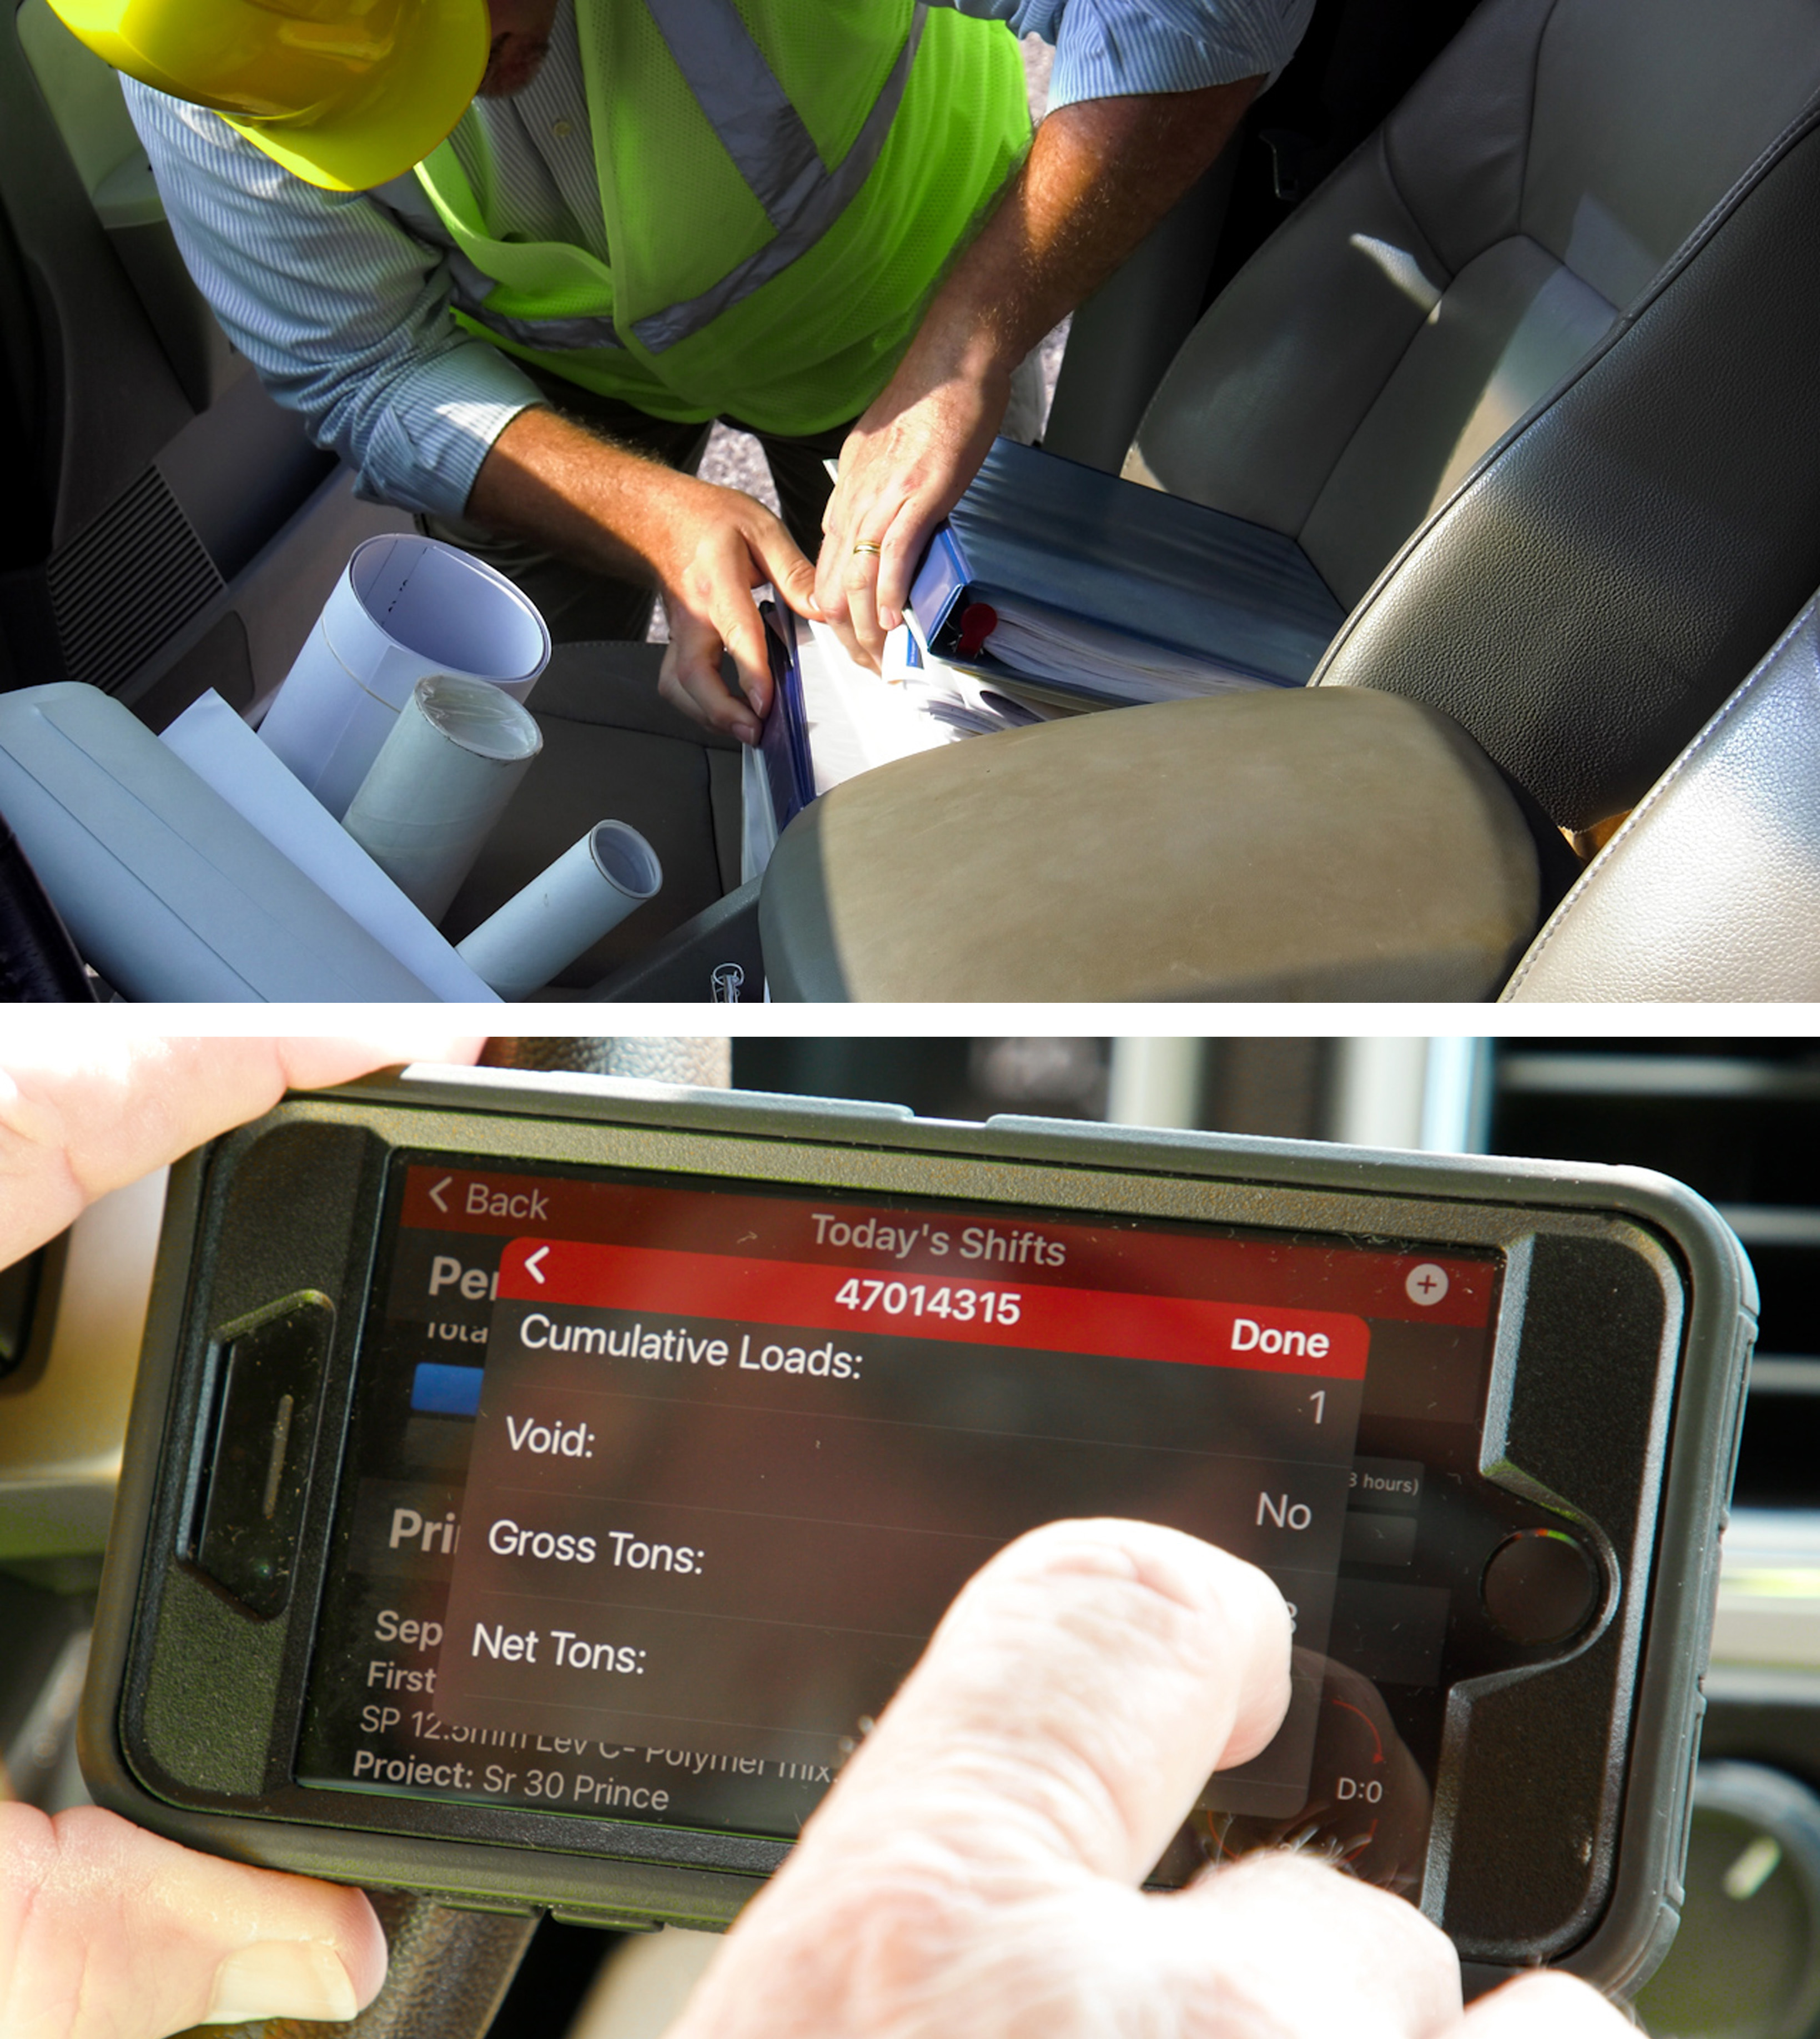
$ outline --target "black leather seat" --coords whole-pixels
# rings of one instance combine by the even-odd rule
[[[1537,936],[1503,992],[1503,1001],[1812,1002],[1820,992],[1820,597],[1815,597],[1754,671],[1639,803]]]
[[[787,830],[764,887],[764,952],[774,993],[800,998],[1494,996],[1560,890],[1549,826],[1579,831],[1634,806],[1771,644],[1820,577],[1820,0],[1488,0],[1396,113],[1253,258],[1185,345],[1140,427],[1127,473],[1295,537],[1351,613],[1311,684],[1402,697],[1457,732],[1416,773],[1335,771],[1333,720],[1309,695],[1272,695],[1119,712],[1116,737],[1056,724],[911,760],[835,789]],[[1454,905],[1412,941],[1411,903]],[[1245,815],[1242,842],[1211,826],[1212,810]],[[1159,860],[1158,826],[1191,852]],[[1093,884],[1070,882],[1090,850]]]

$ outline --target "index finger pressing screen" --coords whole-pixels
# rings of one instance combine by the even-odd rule
[[[336,1526],[338,1553],[305,1707],[299,1783],[793,1838],[909,1670],[962,1584],[1012,1540],[1056,1518],[1120,1516],[1183,1530],[1261,1566],[1292,1608],[1296,1671],[1289,1712],[1269,1745],[1209,1781],[1151,1880],[1180,1885],[1210,1859],[1314,1828],[1375,1881],[1411,1888],[1426,1847],[1450,1584],[1410,1564],[1417,1509],[1438,1464],[1474,1464],[1500,1259],[1234,1230],[821,1193],[407,1163],[396,1170]],[[1369,1545],[1365,1576],[1342,1576],[1342,1558]]]

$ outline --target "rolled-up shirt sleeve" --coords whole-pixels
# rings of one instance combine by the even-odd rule
[[[1048,111],[1087,99],[1193,90],[1261,76],[1273,81],[1294,52],[1310,21],[1315,0],[951,0],[962,13],[1005,20],[1018,35],[1035,34],[1054,45],[1056,54],[1048,93]]]
[[[456,325],[446,260],[367,196],[323,192],[284,172],[210,112],[173,100],[123,79],[129,109],[149,154],[167,215],[191,272],[228,335],[278,401],[301,413],[315,439],[356,470],[360,494],[412,511],[459,516],[488,450],[510,420],[542,397],[510,358]]]

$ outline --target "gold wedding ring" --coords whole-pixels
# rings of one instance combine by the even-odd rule
[[[854,555],[865,554],[878,556],[882,551],[881,545],[876,541],[857,541],[852,548]]]

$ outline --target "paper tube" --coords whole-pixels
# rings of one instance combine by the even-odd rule
[[[85,958],[123,996],[145,1001],[430,1001],[434,993],[257,832],[121,704],[86,685],[60,682],[0,696],[0,805]]]
[[[541,733],[529,712],[496,686],[469,678],[439,675],[419,680],[346,813],[344,828],[428,918],[439,921],[541,744]]]
[[[520,1000],[543,986],[637,907],[655,895],[663,882],[660,860],[642,835],[624,823],[609,820],[598,824],[458,945],[457,955],[506,1001]]]
[[[442,999],[451,1001],[493,1001],[491,990],[369,855],[301,784],[229,704],[212,690],[203,694],[162,732],[161,739],[248,822]]]
[[[548,631],[534,606],[504,576],[457,548],[417,537],[386,533],[358,546],[260,727],[260,736],[332,814],[343,816],[420,678],[447,673],[488,682],[522,701],[546,666],[552,650]]]

